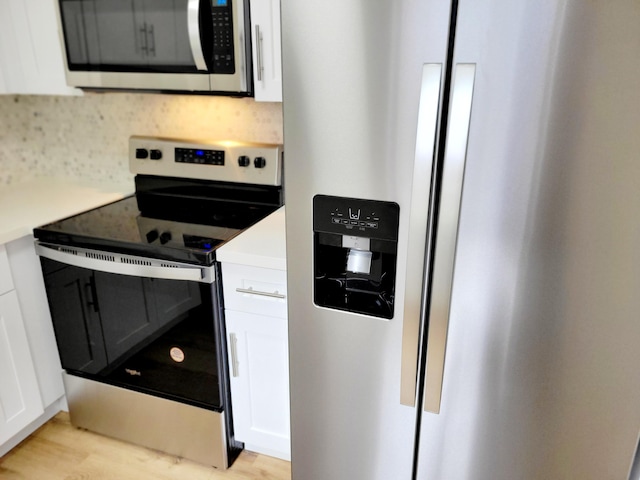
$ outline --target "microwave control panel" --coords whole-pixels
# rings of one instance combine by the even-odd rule
[[[235,74],[233,17],[231,0],[212,0],[213,50],[213,72],[219,74]]]

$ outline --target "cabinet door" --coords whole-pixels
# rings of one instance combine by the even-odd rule
[[[289,460],[290,456],[289,393],[287,323],[285,318],[272,317],[227,310],[225,314],[227,331],[234,427],[236,439],[245,443],[246,449]]]
[[[252,30],[252,46],[255,100],[259,101],[282,102],[281,45],[280,8],[280,0],[253,0],[250,6]]]
[[[35,371],[16,293],[12,291],[0,296],[0,445],[16,434],[44,412]]]
[[[80,94],[79,90],[67,86],[65,81],[62,47],[58,34],[54,0],[1,0],[0,5],[0,65],[0,93],[25,94]]]
[[[61,361],[63,368],[91,373],[97,373],[107,365],[107,358],[95,298],[95,286],[92,272],[80,268],[68,266],[49,274],[44,278]],[[43,262],[49,262],[46,258]]]

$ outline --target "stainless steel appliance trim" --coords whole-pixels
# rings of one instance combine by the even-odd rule
[[[420,326],[424,320],[422,301],[422,291],[426,250],[426,239],[429,215],[429,188],[435,149],[441,85],[442,64],[424,64],[423,68],[418,117],[409,228],[409,240],[407,254],[407,267],[405,292],[402,343],[400,404],[415,406],[416,396]]]
[[[235,333],[230,333],[229,336],[230,340],[229,344],[230,348],[231,359],[232,375],[235,378],[239,376],[239,364],[237,352],[237,337]]]
[[[235,292],[241,293],[259,296],[263,296],[273,298],[282,299],[286,299],[286,295],[278,293],[277,291],[273,292],[267,292],[255,290],[251,288],[246,289],[237,287]]]
[[[262,81],[263,72],[264,68],[263,63],[263,39],[262,34],[260,30],[260,26],[256,24],[255,29],[256,41],[257,63],[257,80]]]
[[[131,276],[175,280],[195,281],[203,283],[213,283],[215,278],[213,266],[197,266],[179,262],[159,260],[158,259],[87,249],[70,246],[52,245],[36,241],[35,247],[37,255],[66,264],[97,271],[127,275]]]
[[[207,67],[205,61],[200,38],[200,29],[199,25],[200,11],[200,0],[189,0],[188,5],[188,35],[194,62],[198,70],[203,71],[207,71]]]
[[[439,413],[441,403],[447,336],[455,260],[455,254],[467,148],[476,64],[456,64],[454,72],[447,137],[445,149],[444,166],[434,257],[431,301],[428,322],[424,400],[424,411]]]
[[[69,408],[71,423],[75,426],[205,464],[224,469],[228,468],[228,461],[224,412],[217,412],[145,394],[99,382],[63,373],[63,377]]]

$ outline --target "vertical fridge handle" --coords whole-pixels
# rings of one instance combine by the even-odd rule
[[[476,66],[472,64],[457,64],[455,67],[451,92],[451,99],[443,169],[434,257],[428,321],[424,391],[424,411],[439,413],[441,404],[442,389],[454,269],[455,257],[464,174],[466,159]]]
[[[424,317],[422,313],[422,295],[424,257],[426,250],[426,232],[428,231],[429,207],[430,202],[428,197],[435,151],[439,111],[442,69],[442,64],[424,64],[423,66],[418,115],[409,228],[402,342],[400,403],[404,405],[415,406],[416,400],[416,385],[418,370],[418,360],[420,329]]]

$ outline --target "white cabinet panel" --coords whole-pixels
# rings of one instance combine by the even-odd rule
[[[282,102],[281,45],[280,0],[252,0],[250,5],[252,29],[252,47],[255,96],[256,101]]]
[[[21,94],[80,94],[79,90],[70,88],[66,84],[61,44],[58,34],[54,0],[0,0],[0,56],[2,60],[0,64],[1,88],[0,93]]]
[[[62,368],[60,362],[39,259],[35,253],[33,236],[29,235],[6,244],[6,249],[16,291],[25,328],[31,349],[32,360],[35,366],[43,404],[46,408],[64,395],[64,387],[62,381]]]
[[[289,394],[287,319],[226,310],[226,319],[228,340],[234,427],[237,440],[244,442],[246,449],[289,460],[290,456]]]
[[[29,345],[24,327],[16,293],[13,291],[0,296],[0,445],[16,434],[44,412],[40,396],[36,374],[32,362]]]

